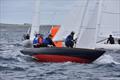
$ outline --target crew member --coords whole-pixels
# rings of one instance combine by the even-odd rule
[[[107,41],[107,43],[114,44],[115,44],[114,38],[111,36],[113,35],[109,35],[109,37]]]
[[[52,35],[49,35],[47,38],[43,39],[43,43],[45,47],[48,47],[50,45],[55,46],[54,42],[52,40]]]
[[[33,42],[33,47],[36,48],[38,47],[38,34],[36,34],[34,39]]]
[[[73,48],[75,40],[74,39],[74,34],[76,33],[72,32],[71,33],[71,34],[67,36],[66,40],[65,38],[65,43],[66,47],[68,47]]]

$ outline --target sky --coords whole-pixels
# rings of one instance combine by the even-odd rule
[[[40,12],[37,14],[40,14],[40,17],[38,18],[41,25],[59,25],[61,21],[62,22],[64,23],[64,22],[69,24],[70,22],[66,20],[66,16],[72,11],[73,11],[73,16],[75,15],[74,10],[75,9],[79,9],[80,6],[84,6],[81,4],[80,4],[82,1],[86,1],[84,0],[40,0],[40,9],[39,7]],[[0,0],[0,23],[18,24],[22,24],[27,23],[32,24],[34,22],[35,10],[35,1],[38,1],[36,0]],[[118,27],[113,29],[115,29],[114,33],[116,30],[120,30],[119,26],[120,24],[120,18],[118,17],[120,12],[120,0],[104,0],[104,4],[103,6],[108,14],[110,14],[105,17],[103,17],[103,23],[101,24],[106,25],[108,25],[107,30],[108,31],[108,26],[110,30],[109,31],[114,28],[110,28],[110,25],[112,25],[117,26]],[[103,26],[101,30],[101,32],[106,31],[104,27],[106,26]],[[111,17],[112,14],[116,14],[115,15]],[[73,21],[74,20],[70,21],[73,22]],[[114,26],[111,26],[112,27]]]
[[[33,12],[33,2],[34,4],[33,0],[0,0],[0,23],[9,23],[18,24],[27,23],[31,23]]]
[[[33,18],[35,10],[35,0],[0,0],[0,23],[4,23],[17,24],[31,23],[30,24],[33,22]],[[58,21],[63,19],[63,18],[67,13],[68,12],[70,11],[71,7],[77,6],[77,4],[73,4],[76,2],[81,0],[68,0],[70,1],[66,0],[41,0],[40,5],[40,17],[41,23],[46,24],[56,24],[60,22]]]

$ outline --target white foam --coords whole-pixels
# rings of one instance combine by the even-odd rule
[[[115,61],[112,56],[109,55],[109,54],[105,54],[99,58],[95,61],[94,62],[94,63],[101,64],[108,64],[112,63],[116,64],[120,64],[120,63]]]

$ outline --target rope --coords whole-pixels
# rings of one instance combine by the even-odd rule
[[[95,42],[98,43],[102,42],[108,39],[106,38],[104,39],[103,39],[99,41]]]

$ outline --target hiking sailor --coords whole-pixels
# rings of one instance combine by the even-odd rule
[[[109,37],[107,41],[107,43],[114,44],[115,44],[114,38],[111,36],[113,35],[109,35]]]
[[[30,37],[29,34],[24,34],[23,36],[23,40],[27,40],[31,38]]]
[[[43,43],[44,47],[55,46],[54,42],[52,40],[52,35],[50,34],[49,33],[48,38],[47,36],[44,40],[43,38]]]

